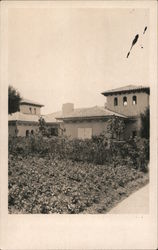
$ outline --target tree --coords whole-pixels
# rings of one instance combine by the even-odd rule
[[[39,120],[39,125],[38,123],[39,131],[42,135],[43,136],[49,136],[50,134],[49,129],[48,129],[45,121],[43,117],[40,117]]]
[[[150,111],[149,107],[147,108],[146,108],[145,112],[140,115],[141,119],[141,125],[140,134],[142,138],[144,138],[149,139],[150,133]]]
[[[8,113],[11,114],[16,112],[19,111],[20,107],[20,104],[21,98],[20,94],[14,87],[10,86],[8,88]]]
[[[117,116],[113,116],[108,120],[107,124],[107,128],[108,136],[109,134],[111,139],[116,139],[120,140],[121,136],[122,135],[125,128],[125,123],[123,119]]]

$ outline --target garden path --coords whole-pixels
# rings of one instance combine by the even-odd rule
[[[140,214],[138,213],[143,214],[149,213],[149,184],[144,187],[140,189],[134,193],[132,194],[127,198],[113,208],[109,211],[109,214]]]

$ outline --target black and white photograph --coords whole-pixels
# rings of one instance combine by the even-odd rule
[[[150,192],[153,179],[151,175],[154,161],[151,140],[151,132],[152,123],[155,125],[153,105],[156,101],[154,93],[156,86],[152,77],[152,63],[151,54],[153,27],[151,23],[151,10],[142,3],[139,8],[118,0],[115,8],[101,1],[84,1],[51,1],[46,4],[31,1],[24,7],[21,1],[16,5],[13,0],[7,9],[7,21],[6,25],[7,49],[7,78],[5,86],[7,93],[7,137],[8,157],[7,181],[8,185],[7,202],[7,212],[9,216],[19,215],[42,216],[53,215],[86,216],[95,215],[99,216],[126,215],[149,216],[151,211],[150,202]],[[119,2],[121,7],[116,7]]]
[[[141,9],[110,10],[104,9],[69,9],[19,9],[9,10],[9,49],[8,124],[9,133],[8,198],[8,208],[10,213],[68,213],[72,214],[85,213],[106,213],[111,211],[119,213],[148,213],[149,199],[148,195],[149,171],[149,139],[150,102],[149,63],[149,11]],[[135,195],[129,196],[136,191]],[[116,209],[112,210],[117,203]],[[128,201],[123,201],[125,197]]]

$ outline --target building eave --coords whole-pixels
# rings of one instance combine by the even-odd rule
[[[126,90],[114,91],[116,90],[112,91],[106,91],[101,93],[102,95],[107,96],[119,95],[123,94],[132,93],[137,93],[144,92],[150,95],[150,88],[148,87],[143,87],[145,88],[141,88],[133,89]]]
[[[63,123],[62,121],[59,121],[55,122],[46,122],[47,125],[59,125]]]
[[[18,120],[17,123],[17,125],[22,124],[26,124],[35,125],[36,125],[40,124],[36,121],[24,121]]]
[[[44,105],[40,104],[29,103],[27,102],[23,102],[19,104],[22,105],[28,105],[29,106],[30,105],[36,107],[44,107]]]
[[[16,125],[23,124],[28,124],[35,125],[36,123],[36,125],[40,124],[36,121],[30,121],[16,120],[11,120],[7,122],[10,124],[18,124]]]
[[[110,118],[111,117],[115,116],[116,115],[109,115],[105,116],[98,116],[84,117],[66,117],[56,118],[64,121],[74,121],[77,120],[75,121],[82,120],[106,120]],[[117,116],[123,119],[127,119],[127,117],[119,116]]]

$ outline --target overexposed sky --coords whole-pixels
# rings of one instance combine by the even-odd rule
[[[42,113],[49,113],[61,110],[62,103],[73,102],[76,108],[83,107],[88,107],[98,105],[104,106],[105,98],[100,93],[111,88],[120,87],[131,84],[148,85],[149,71],[148,67],[149,61],[149,36],[150,32],[149,21],[149,14],[147,9],[121,9],[89,8],[10,8],[8,14],[8,35],[9,39],[8,48],[8,68],[9,84],[18,89],[23,97],[29,99],[37,101],[45,105],[42,109]],[[140,35],[137,44],[134,46],[128,59],[126,57],[136,33]],[[143,36],[143,31],[146,25],[148,27],[146,32]]]

